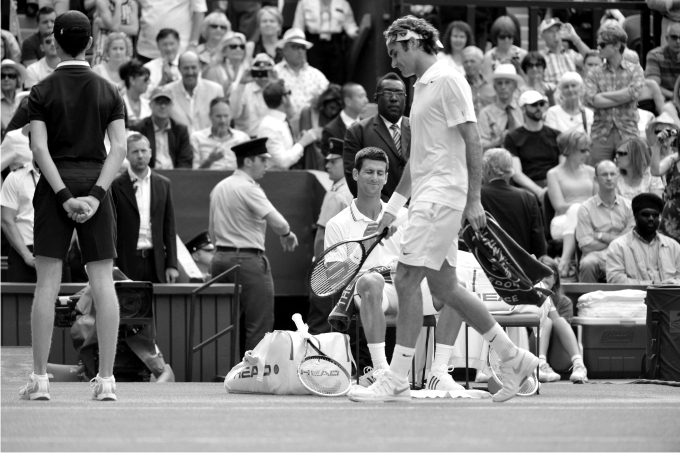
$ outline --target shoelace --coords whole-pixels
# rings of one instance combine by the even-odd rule
[[[387,382],[389,379],[385,377],[385,371],[387,370],[380,369],[382,370],[377,370],[374,374],[374,376],[378,375],[375,382],[370,386],[380,390],[385,393],[389,391],[388,384]]]
[[[376,381],[380,379],[385,373],[386,369],[378,369],[373,372],[373,377]]]

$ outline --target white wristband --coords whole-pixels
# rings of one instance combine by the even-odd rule
[[[405,205],[408,199],[395,191],[392,195],[385,208],[385,213],[392,214],[396,218],[400,209]]]

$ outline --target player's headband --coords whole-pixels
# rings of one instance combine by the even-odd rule
[[[411,30],[408,30],[404,32],[399,32],[396,36],[392,36],[387,40],[388,44],[390,43],[402,41],[407,41],[411,38],[422,40],[424,39],[423,36]],[[443,44],[437,39],[435,44],[440,48],[444,48]]]

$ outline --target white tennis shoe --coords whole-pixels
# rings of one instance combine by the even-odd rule
[[[356,386],[352,388],[348,394],[348,398],[352,401],[357,402],[381,401],[386,402],[397,401],[410,402],[411,398],[410,391],[410,386],[406,378],[399,378],[388,369],[379,372],[375,382],[367,388]]]
[[[573,366],[573,370],[570,379],[573,382],[586,382],[588,381],[587,374],[587,370],[584,365],[577,365]]]
[[[500,372],[502,380],[502,387],[492,398],[492,402],[504,402],[514,397],[518,392],[520,388],[527,378],[539,365],[539,359],[529,351],[523,349],[519,349],[515,358],[500,363]]]
[[[449,369],[445,368],[443,370],[437,371],[432,371],[427,382],[426,387],[427,390],[432,390],[453,391],[464,390],[464,387],[456,383],[448,372],[453,368]]]
[[[26,400],[50,400],[49,392],[50,388],[48,377],[41,377],[32,373],[29,376],[30,380],[20,391],[20,398]]]
[[[540,365],[539,381],[542,383],[555,382],[561,380],[561,376],[553,370],[547,362]]]
[[[376,369],[369,366],[364,368],[364,374],[359,379],[359,385],[366,388],[373,384],[384,371],[385,370],[380,368]]]
[[[115,394],[116,386],[115,382],[115,378],[112,376],[108,378],[102,378],[98,375],[90,381],[90,385],[92,388],[92,399],[102,401],[117,401],[117,398]]]

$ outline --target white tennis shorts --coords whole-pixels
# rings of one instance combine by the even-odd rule
[[[382,309],[384,314],[388,316],[398,314],[399,305],[396,287],[392,284],[386,283],[383,288]],[[439,312],[434,308],[431,294],[427,283],[427,279],[423,279],[421,285],[423,308],[423,315],[425,316],[435,314]],[[361,297],[355,294],[354,299],[357,308],[360,309],[361,305]]]
[[[441,204],[429,202],[420,202],[416,201],[410,205],[408,210],[409,220],[400,245],[401,249],[399,258],[399,262],[412,266],[425,267],[436,270],[440,270],[445,260],[454,268],[457,264],[457,258],[458,236],[461,228],[462,212]]]

